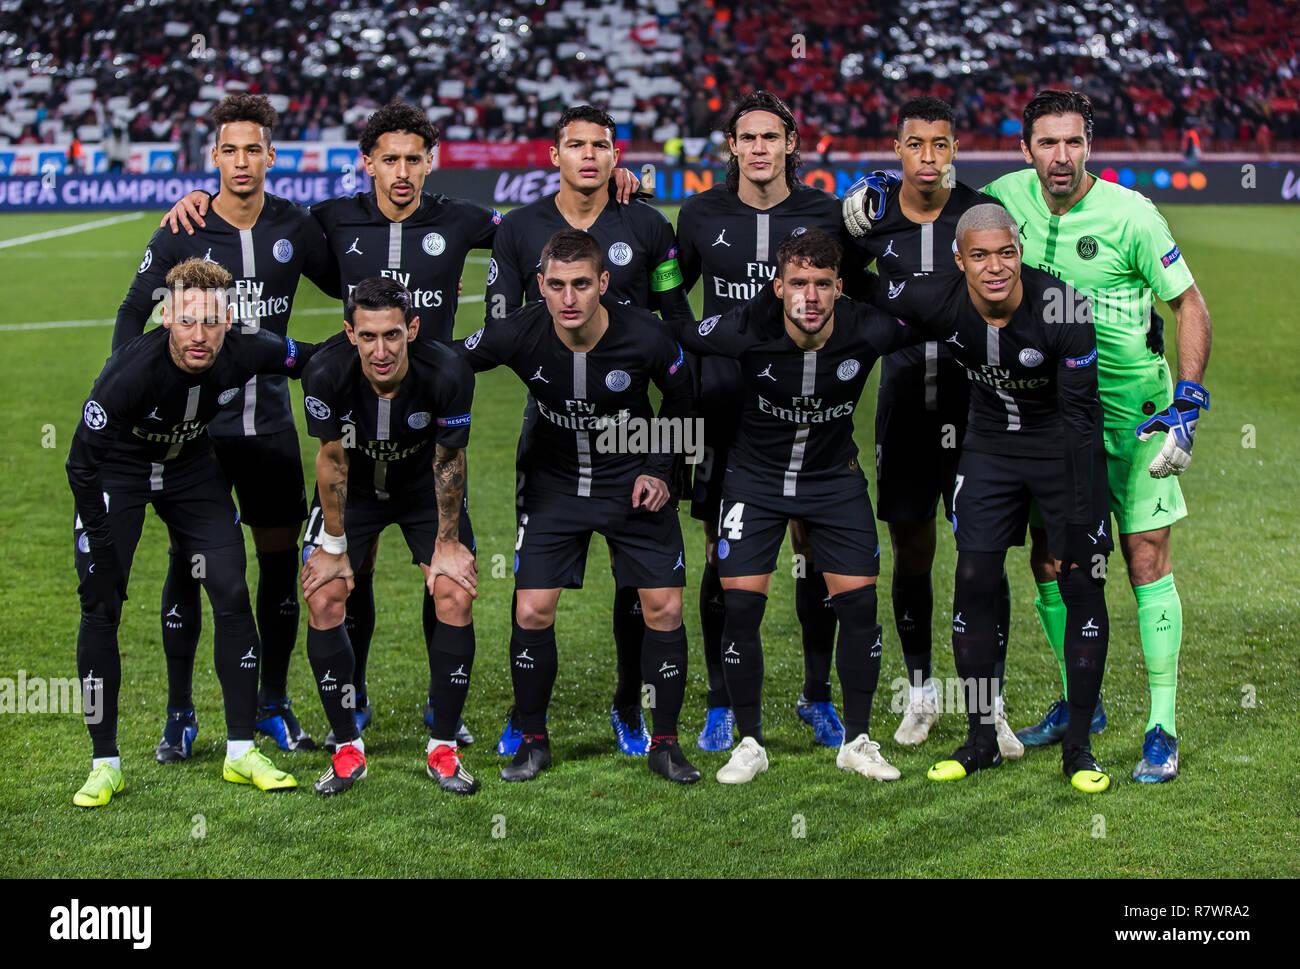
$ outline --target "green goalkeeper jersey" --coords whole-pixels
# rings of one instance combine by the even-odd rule
[[[1097,335],[1100,392],[1108,426],[1132,425],[1167,405],[1172,391],[1166,363],[1146,345],[1154,294],[1165,300],[1178,297],[1194,283],[1193,277],[1163,217],[1149,199],[1139,193],[1100,179],[1069,212],[1062,216],[1052,214],[1045,203],[1036,170],[1029,168],[1000,177],[982,190],[1000,201],[1011,213],[1020,227],[1024,263],[1062,278],[1093,300],[1093,320]],[[1062,311],[1073,316],[1073,307]]]

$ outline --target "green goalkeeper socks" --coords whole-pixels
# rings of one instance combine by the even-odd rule
[[[1068,697],[1066,690],[1066,671],[1064,653],[1064,641],[1066,617],[1066,608],[1061,597],[1058,584],[1055,580],[1045,583],[1036,583],[1038,592],[1035,605],[1042,627],[1057,660],[1060,671],[1063,687],[1062,695]]]
[[[1151,702],[1151,710],[1146,729],[1151,731],[1158,723],[1170,734],[1176,737],[1175,709],[1178,661],[1182,629],[1182,607],[1171,573],[1150,584],[1133,587],[1137,602],[1140,639],[1147,670]]]

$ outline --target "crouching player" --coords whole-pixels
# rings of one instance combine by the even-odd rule
[[[316,460],[318,505],[312,512],[305,539],[302,584],[309,611],[308,656],[337,745],[330,767],[314,786],[323,795],[342,793],[367,774],[364,747],[356,723],[355,659],[344,624],[345,608],[355,570],[385,526],[398,524],[436,602],[437,633],[427,641],[433,698],[426,771],[444,791],[472,795],[479,785],[460,762],[455,730],[466,699],[475,650],[472,609],[477,587],[474,542],[465,502],[466,463],[463,449],[468,440],[474,380],[472,371],[452,349],[440,343],[415,342],[419,327],[409,291],[390,277],[371,277],[355,285],[345,305],[345,331],[322,346],[317,360],[303,377],[308,431],[322,442]]]
[[[76,505],[75,541],[81,611],[76,654],[93,748],[91,774],[73,799],[77,807],[105,806],[124,787],[116,736],[121,672],[118,632],[133,556],[142,531],[146,504],[152,504],[206,591],[213,609],[215,665],[225,704],[227,740],[223,779],[267,790],[297,787],[294,777],[277,769],[254,745],[260,647],[246,585],[244,541],[227,482],[215,458],[207,428],[226,402],[256,375],[299,376],[315,348],[265,330],[252,334],[232,333],[231,274],[217,263],[194,258],[176,264],[165,276],[168,293],[163,302],[163,325],[124,343],[109,359],[87,399],[70,450],[66,469]]]
[[[1064,774],[1076,788],[1089,793],[1104,791],[1111,781],[1091,755],[1089,733],[1106,661],[1109,630],[1104,588],[1106,559],[1111,549],[1101,406],[1098,394],[1096,333],[1088,300],[1052,274],[1022,266],[1017,222],[1001,205],[986,203],[970,207],[957,222],[955,262],[964,276],[882,279],[877,303],[934,339],[942,339],[971,377],[971,409],[954,491],[954,528],[958,553],[953,610],[954,665],[966,692],[969,736],[950,758],[930,767],[931,780],[955,780],[1002,763],[995,728],[996,606],[1007,547],[1023,544],[1032,499],[1038,501],[1054,555],[1060,562],[1057,583],[1066,608],[1065,651],[1069,715],[1062,753]]]

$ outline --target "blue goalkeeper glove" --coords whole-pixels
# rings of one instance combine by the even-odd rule
[[[842,216],[845,227],[852,236],[860,238],[868,234],[874,225],[883,216],[889,190],[902,182],[900,176],[893,173],[877,170],[854,183],[845,194],[842,205]]]
[[[1149,474],[1155,478],[1163,478],[1171,474],[1179,475],[1189,466],[1195,430],[1201,409],[1209,409],[1209,395],[1205,388],[1193,381],[1179,380],[1172,403],[1169,408],[1141,423],[1135,430],[1138,439],[1145,442],[1158,433],[1165,432],[1166,439],[1162,449],[1149,465]]]

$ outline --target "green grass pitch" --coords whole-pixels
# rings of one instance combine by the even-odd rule
[[[79,811],[70,800],[88,770],[89,738],[75,713],[1,713],[0,876],[940,876],[1274,876],[1299,874],[1296,714],[1295,470],[1300,464],[1294,408],[1299,249],[1295,211],[1282,206],[1168,206],[1163,209],[1208,301],[1217,337],[1206,382],[1213,396],[1184,486],[1192,516],[1174,530],[1175,573],[1186,612],[1179,701],[1183,776],[1151,789],[1128,779],[1140,749],[1148,702],[1133,600],[1118,553],[1108,588],[1113,636],[1104,691],[1111,724],[1094,745],[1116,781],[1108,794],[1087,798],[1064,783],[1056,750],[1030,750],[1024,759],[964,783],[936,786],[924,770],[960,742],[965,718],[945,714],[926,746],[903,751],[891,740],[899,715],[893,682],[904,674],[887,591],[892,562],[885,548],[881,608],[886,648],[872,730],[903,778],[883,785],[840,770],[793,713],[803,671],[790,580],[778,572],[767,613],[765,719],[773,768],[747,787],[723,788],[711,776],[726,758],[694,749],[705,701],[696,594],[703,542],[699,526],[683,511],[690,576],[685,609],[693,665],[682,723],[683,744],[706,777],[692,789],[674,788],[615,751],[606,715],[615,679],[609,610],[612,592],[602,541],[593,542],[585,590],[564,593],[558,620],[560,670],[550,720],[556,763],[536,784],[506,785],[492,748],[511,700],[507,660],[511,587],[513,455],[524,393],[512,373],[495,372],[479,378],[469,463],[482,592],[476,611],[478,654],[465,718],[478,739],[465,760],[484,786],[469,800],[443,795],[424,774],[421,710],[428,675],[420,625],[420,581],[395,530],[383,540],[376,584],[379,612],[369,679],[376,720],[366,734],[371,776],[347,797],[323,800],[308,787],[327,765],[325,753],[271,754],[303,787],[273,796],[222,782],[221,699],[211,664],[211,619],[206,615],[195,686],[201,729],[193,761],[163,767],[152,759],[166,701],[158,615],[167,537],[151,515],[137,553],[121,633],[124,674],[120,736],[127,790],[104,810]],[[71,541],[72,505],[63,466],[81,405],[108,352],[113,318],[157,216],[144,217],[72,234],[0,248],[0,478],[6,495],[0,503],[0,677],[74,677],[77,612]],[[1007,700],[1013,727],[1033,722],[1058,693],[1057,671],[1037,624],[1025,551],[1013,549],[1008,561],[1014,597]],[[948,630],[954,558],[952,542],[941,534],[935,578],[935,674],[953,674]],[[319,340],[339,326],[337,307],[303,281],[292,335]],[[289,685],[303,723],[318,740],[327,730],[299,639]],[[99,219],[100,213],[0,217],[0,241]],[[872,455],[873,380],[857,420],[860,448]],[[487,260],[477,253],[465,274],[465,295],[482,294]],[[482,301],[462,304],[457,335],[479,327]],[[305,466],[315,455],[294,389]],[[16,329],[14,324],[91,320],[75,326]]]

